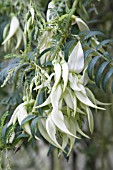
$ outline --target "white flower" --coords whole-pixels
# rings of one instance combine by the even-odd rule
[[[88,26],[81,18],[77,17],[76,18],[76,22],[81,32],[82,31],[89,31],[90,30]]]
[[[84,65],[84,55],[82,47],[80,41],[79,41],[72,51],[69,57],[68,63],[69,67],[69,70],[76,73],[81,73],[82,69],[83,71]]]
[[[36,108],[40,108],[46,106],[50,104],[52,104],[53,109],[54,108],[58,108],[60,99],[62,94],[62,88],[60,84],[59,83],[55,90],[53,87],[52,90],[50,94],[46,100],[45,101],[45,102],[40,105],[35,107]]]
[[[60,81],[61,77],[61,73],[62,75],[61,70],[61,66],[58,62],[54,61],[53,62],[55,74],[55,82],[53,88],[57,88],[56,87]]]
[[[21,103],[15,110],[7,126],[8,128],[12,123],[14,126],[15,122],[16,124],[17,118],[20,126],[22,122],[28,115],[25,104],[23,103]],[[24,131],[28,133],[30,136],[31,134],[31,130],[29,124],[30,123],[25,123],[23,126]]]
[[[4,40],[2,44],[4,45],[17,31],[19,27],[19,21],[17,17],[15,16],[13,16],[11,20],[10,29],[8,35],[5,40]]]
[[[47,15],[46,13],[47,22],[53,19],[52,13],[51,9],[55,8],[55,6],[54,1],[51,1],[48,6]]]
[[[64,92],[67,86],[68,82],[69,72],[69,68],[68,64],[64,59],[61,63],[62,69],[62,76],[64,84],[63,88],[63,92]]]

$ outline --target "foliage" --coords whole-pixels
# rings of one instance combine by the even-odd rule
[[[8,61],[9,65],[2,69],[0,80],[2,83],[2,87],[12,84],[12,88],[13,92],[17,91],[20,95],[22,100],[16,108],[5,127],[1,126],[1,131],[10,129],[9,132],[5,133],[5,147],[7,141],[13,146],[27,138],[29,142],[34,137],[37,141],[42,136],[51,144],[58,149],[58,155],[60,155],[63,151],[68,157],[76,139],[80,139],[81,135],[87,138],[90,138],[82,130],[82,128],[85,117],[88,118],[90,132],[92,133],[94,128],[94,122],[91,108],[105,110],[97,105],[106,105],[95,99],[94,95],[87,85],[90,83],[96,83],[96,85],[106,91],[108,83],[113,73],[112,62],[112,58],[106,48],[107,44],[112,43],[112,40],[103,40],[104,35],[101,31],[90,30],[85,20],[88,18],[87,7],[91,2],[80,0],[82,1],[74,0],[54,0],[49,3],[45,14],[42,8],[40,8],[40,4],[33,1],[12,1],[11,4],[8,0],[0,3],[1,9],[1,28],[2,35],[1,44],[4,48],[4,62]],[[100,37],[101,41],[99,41],[97,37]],[[18,118],[18,124],[16,122]],[[0,148],[4,148],[4,144],[3,146]]]

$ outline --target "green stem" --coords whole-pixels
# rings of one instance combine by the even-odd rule
[[[68,20],[66,26],[66,31],[68,31],[70,24],[71,18],[74,13],[76,9],[76,7],[78,3],[79,0],[75,0],[72,7],[71,11],[70,11]]]
[[[4,170],[2,168],[2,156],[3,152],[1,150],[0,155],[0,170]]]
[[[71,8],[68,19],[66,26],[66,27],[65,31],[66,29],[65,33],[67,34],[68,30],[69,30],[71,18],[74,13],[76,9],[77,3],[78,5],[79,0],[75,0],[72,6],[72,10]],[[53,60],[56,56],[56,55],[60,49],[61,45],[62,45],[64,40],[65,40],[66,36],[62,36],[56,49],[53,55]]]

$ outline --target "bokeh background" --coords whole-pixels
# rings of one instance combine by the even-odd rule
[[[51,151],[51,154],[47,157],[49,145],[43,141],[39,141],[28,145],[24,144],[16,154],[14,151],[6,152],[7,151],[1,152],[0,164],[3,170],[8,169],[19,170],[113,170],[113,104],[111,106],[107,106],[105,112],[99,110],[97,114],[94,109],[93,113],[95,120],[95,130],[89,141],[84,138],[80,141],[75,141],[75,145],[68,161],[62,156],[57,159],[57,152],[55,149]],[[113,38],[113,0],[93,0],[88,9],[89,17],[87,18],[87,22],[90,28],[94,30],[99,30],[105,33],[106,38]],[[4,109],[14,109],[15,104],[20,103],[21,98],[16,91],[12,94],[10,90],[10,85],[5,88],[0,88],[0,114],[3,114]],[[96,87],[96,85],[89,85],[92,90],[95,94],[96,98],[101,101],[113,103],[113,97],[113,96],[109,90],[105,93],[101,90]],[[9,63],[2,63],[2,59],[4,55],[1,46],[0,49],[0,70]],[[48,0],[40,0],[41,5],[46,12]],[[113,56],[113,44],[109,49]],[[85,131],[89,131],[88,130],[84,122],[83,126]],[[3,78],[0,74],[0,85]],[[2,20],[2,16],[0,16],[0,23]],[[0,32],[2,29],[2,25],[0,25]],[[9,108],[9,102],[11,107]],[[1,38],[0,41],[1,43]],[[10,168],[9,166],[10,163]],[[7,70],[6,71],[7,74]]]

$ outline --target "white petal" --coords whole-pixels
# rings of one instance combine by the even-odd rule
[[[16,123],[17,117],[17,110],[16,113],[15,111],[11,117],[10,121],[8,123],[7,127],[9,127],[11,125]]]
[[[88,98],[92,100],[90,101],[94,101],[93,102],[96,106],[96,103],[97,105],[95,97],[91,90],[90,89],[86,87],[85,89],[86,89],[87,96],[90,97]]]
[[[3,39],[5,39],[8,33],[9,28],[10,24],[7,24],[4,29],[3,32]]]
[[[107,103],[101,102],[96,99],[97,106],[98,105],[102,105],[107,106],[108,104],[108,106],[112,104],[113,103]]]
[[[96,49],[97,45],[99,45],[100,42],[97,40],[99,39],[97,39],[93,37],[92,36],[91,43],[93,48]],[[102,51],[100,52],[105,53],[105,49],[102,47],[98,49],[100,50],[98,51]]]
[[[66,90],[65,91],[63,95],[64,100],[66,104],[69,108],[74,109],[74,107],[71,94]]]
[[[44,84],[43,86],[43,82],[42,84],[37,86],[32,90],[38,90],[42,88],[43,88]]]
[[[69,75],[70,87],[75,91],[81,91],[83,89],[79,88],[79,85],[78,82],[79,84],[78,80],[78,76],[75,74],[70,73]]]
[[[86,72],[86,69],[88,68],[84,69],[83,74],[80,79],[79,82],[85,86],[86,86],[89,80],[88,75]]]
[[[69,131],[66,126],[64,121],[64,117],[61,111],[57,110],[53,110],[51,115],[53,120],[53,121],[58,128],[63,132],[76,138],[76,136]]]
[[[19,110],[18,115],[18,121],[21,126],[22,121],[28,116],[27,111],[25,106],[24,106]],[[25,131],[30,135],[31,135],[31,130],[29,124],[30,123],[26,123],[22,126]]]
[[[55,7],[54,2],[55,1],[51,1],[48,6],[47,15],[46,13],[47,18],[47,22],[48,21],[52,20],[53,16],[52,18],[52,13],[51,9],[53,9]]]
[[[37,140],[41,140],[36,136],[35,134],[35,139]]]
[[[19,21],[17,17],[15,16],[13,16],[11,20],[10,28],[9,33],[5,40],[4,40],[2,44],[4,44],[15,34],[19,27]]]
[[[75,126],[76,125],[77,132],[81,134],[83,136],[87,138],[89,138],[89,136],[88,136],[84,133],[83,133],[78,124],[76,120]]]
[[[21,43],[23,37],[23,33],[21,29],[22,28],[19,28],[16,34],[17,39],[17,43],[15,49],[18,49]]]
[[[14,111],[13,115],[11,117],[10,121],[8,123],[7,127],[9,127],[12,123],[14,125],[16,122],[18,115],[19,110],[23,107],[24,103],[21,103]]]
[[[51,97],[51,101],[53,108],[57,108],[58,110],[59,103],[62,93],[62,88],[60,84],[56,87],[55,91],[54,88],[55,87],[53,87],[50,97]]]
[[[94,120],[93,115],[91,109],[87,106],[83,104],[81,104],[81,107],[85,110],[83,111],[87,113],[87,114],[89,126],[90,132],[93,133],[94,127]]]
[[[76,127],[74,123],[70,118],[70,120],[67,118],[65,118],[66,125],[71,133],[75,135],[76,136]],[[70,147],[67,157],[69,155],[71,151],[75,141],[75,138],[69,135],[70,141]],[[81,139],[79,137],[75,137],[79,139]]]
[[[105,109],[97,106],[93,104],[87,96],[87,95],[82,92],[83,91],[80,92],[76,91],[75,94],[76,96],[79,100],[80,101],[84,104],[93,108],[104,110],[105,110]]]
[[[64,150],[67,145],[68,143],[68,136],[65,134],[63,134],[63,138],[62,147]]]
[[[85,115],[87,114],[79,108],[77,108],[77,112],[82,114]]]
[[[18,113],[18,121],[20,125],[21,125],[21,124],[23,120],[24,119],[28,116],[25,106],[24,106],[22,107],[21,107]]]
[[[73,104],[74,116],[75,116],[77,108],[77,99],[75,95],[71,89],[69,88],[67,88],[68,93],[71,95],[72,100]]]
[[[52,116],[49,116],[46,121],[46,129],[48,134],[51,139],[56,145],[57,147],[61,149],[61,147],[57,141],[56,138],[56,128],[51,117]]]
[[[82,31],[87,31],[88,30],[89,32],[89,27],[88,26],[81,18],[77,17],[76,16],[76,21],[78,26],[81,32]]]
[[[83,70],[84,66],[84,55],[82,47],[80,42],[80,40],[74,48],[69,57],[68,63],[69,67],[69,70],[75,72],[75,73],[79,73]]]
[[[86,109],[88,117],[89,127],[91,133],[93,133],[94,127],[94,120],[92,112],[90,109],[90,108],[87,107]]]
[[[74,110],[74,117],[76,115],[77,105],[77,99],[75,95],[73,93],[73,98]]]
[[[69,72],[69,68],[67,62],[64,61],[62,65],[62,77],[64,82],[63,93],[65,91],[68,81]]]
[[[41,134],[48,142],[57,147],[57,146],[51,139],[48,134],[46,130],[46,120],[42,120],[38,122],[38,127]]]
[[[56,87],[60,81],[61,77],[61,65],[59,63],[55,63],[54,65],[55,75],[55,79],[54,88],[56,88]]]
[[[50,94],[47,99],[46,98],[45,102],[40,105],[39,105],[34,108],[39,108],[49,105],[51,102]]]

